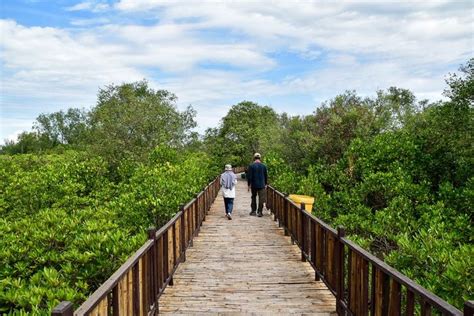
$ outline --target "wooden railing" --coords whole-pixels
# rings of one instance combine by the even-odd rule
[[[210,183],[193,199],[188,203],[180,208],[179,212],[165,225],[157,231],[153,228],[148,230],[148,241],[133,255],[75,311],[71,302],[62,302],[52,311],[52,315],[60,315],[64,316],[75,315],[152,315],[159,312],[158,300],[164,291],[167,285],[173,286],[173,275],[180,263],[186,261],[186,249],[192,245],[194,237],[198,234],[205,217],[220,189],[220,177],[218,176]],[[235,173],[244,172],[244,167],[233,168]]]
[[[285,235],[290,235],[293,242],[297,244],[301,250],[301,257],[303,261],[308,261],[315,270],[315,279],[323,281],[336,298],[336,308],[338,315],[409,315],[420,314],[424,316],[433,313],[445,315],[463,315],[463,313],[437,296],[422,287],[401,273],[346,238],[343,228],[334,229],[319,219],[304,210],[304,203],[301,208],[290,200],[283,194],[272,187],[267,186],[267,208],[271,209],[275,219],[285,231]],[[465,303],[464,310],[464,315],[473,315],[473,301]]]

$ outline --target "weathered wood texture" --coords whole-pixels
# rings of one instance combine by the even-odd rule
[[[336,312],[335,298],[322,282],[314,281],[314,272],[309,263],[301,261],[301,253],[298,247],[292,244],[290,238],[284,236],[284,230],[271,220],[271,216],[266,210],[261,218],[248,215],[250,208],[250,195],[247,191],[246,182],[240,181],[237,185],[237,194],[234,205],[233,220],[228,220],[225,216],[223,199],[220,194],[208,213],[198,236],[193,241],[193,246],[186,251],[186,262],[179,266],[174,276],[174,286],[166,288],[159,301],[160,314],[210,314],[229,313],[241,314],[252,313],[257,315],[296,314],[329,315]]]

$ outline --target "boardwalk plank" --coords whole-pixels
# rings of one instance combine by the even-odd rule
[[[284,231],[272,219],[267,210],[262,218],[249,216],[250,195],[243,180],[237,184],[237,197],[234,204],[233,220],[228,220],[224,215],[223,199],[220,194],[212,206],[198,236],[194,241],[193,246],[187,250],[187,261],[180,265],[174,277],[174,286],[168,286],[160,299],[160,314],[186,315],[193,314],[234,315],[286,315],[290,314],[307,315],[335,315],[335,298],[321,281],[314,281],[314,272],[308,262],[301,262],[301,254],[299,248],[291,243],[290,237],[284,237]]]

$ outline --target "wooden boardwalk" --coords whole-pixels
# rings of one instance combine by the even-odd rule
[[[250,208],[250,194],[244,181],[239,180],[233,214],[233,220],[228,220],[225,216],[223,199],[220,193],[210,210],[198,236],[194,241],[194,246],[186,251],[187,261],[179,266],[174,277],[174,286],[168,286],[159,301],[160,313],[167,314],[224,314],[285,315],[289,314],[304,315],[335,315],[335,298],[321,281],[314,281],[314,271],[308,263],[301,261],[301,253],[296,245],[292,245],[289,237],[285,237],[283,231],[273,220],[268,211],[264,210],[264,216],[260,218],[248,215]]]

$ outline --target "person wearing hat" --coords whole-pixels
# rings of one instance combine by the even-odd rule
[[[254,153],[254,161],[248,168],[247,175],[248,189],[251,190],[251,211],[249,215],[254,216],[262,217],[263,215],[262,211],[265,200],[265,188],[267,184],[267,167],[261,161],[261,155],[258,153]],[[258,197],[258,210],[257,207],[257,195]]]
[[[222,189],[224,200],[226,216],[230,221],[232,218],[233,203],[235,196],[235,186],[237,182],[237,178],[232,169],[232,166],[229,164],[225,164],[225,171],[220,178],[220,182]]]

